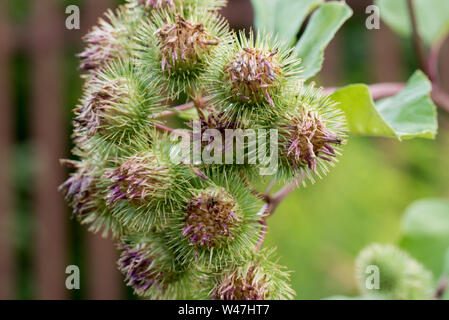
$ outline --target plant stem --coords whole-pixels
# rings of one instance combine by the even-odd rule
[[[280,190],[272,196],[265,194],[265,203],[260,210],[258,215],[262,217],[259,221],[262,225],[262,229],[256,246],[256,250],[260,250],[264,242],[267,230],[267,226],[266,219],[273,214],[276,209],[279,205],[289,194],[295,190],[302,180],[302,178],[293,181],[286,185]]]
[[[439,280],[438,285],[436,291],[434,295],[435,299],[441,299],[446,291],[448,286],[448,278],[445,276]]]
[[[155,115],[152,115],[151,118],[159,118],[176,114],[181,111],[190,109],[194,107],[195,107],[195,102],[193,101],[180,105],[176,106],[171,108],[171,110],[165,110]],[[200,99],[203,101],[201,102],[205,103],[211,98],[205,97]]]
[[[409,11],[410,19],[412,25],[412,29],[413,41],[419,64],[420,67],[425,74],[429,75],[428,64],[427,65],[426,55],[423,43],[419,33],[417,21],[416,14],[413,2],[413,0],[408,0],[407,2]]]

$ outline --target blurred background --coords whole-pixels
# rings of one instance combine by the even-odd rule
[[[86,232],[86,228],[70,219],[70,212],[57,189],[68,174],[59,164],[58,159],[70,157],[71,112],[81,94],[82,81],[79,76],[76,54],[82,51],[82,37],[105,10],[119,4],[114,0],[0,0],[0,290],[0,299],[112,299],[135,298],[116,269],[116,252],[111,242]],[[325,180],[292,193],[268,221],[269,231],[265,246],[277,246],[282,263],[292,271],[292,281],[298,299],[316,299],[338,294],[353,295],[357,292],[354,276],[354,258],[360,249],[372,242],[394,243],[398,237],[400,217],[409,203],[422,197],[449,197],[449,115],[439,112],[440,131],[436,141],[416,140],[401,142],[377,138],[351,138],[338,165]],[[322,86],[338,86],[358,82],[406,81],[417,66],[411,43],[396,36],[383,24],[380,30],[367,30],[365,8],[373,2],[369,0],[348,1],[355,12],[328,48],[324,68],[316,80]],[[253,14],[249,0],[230,0],[230,4],[223,12],[234,28],[250,28]],[[65,8],[72,3],[81,7],[81,30],[65,29]],[[78,265],[81,272],[81,289],[69,291],[65,287],[67,265]],[[449,92],[449,42],[445,43],[441,59],[442,84]]]

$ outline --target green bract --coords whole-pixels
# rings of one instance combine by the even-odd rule
[[[141,25],[137,31],[137,43],[135,53],[138,65],[143,69],[149,69],[154,80],[161,83],[167,96],[172,99],[179,98],[181,94],[189,95],[200,89],[199,79],[206,69],[208,59],[215,56],[219,47],[228,45],[229,39],[227,22],[216,13],[198,9],[185,16],[165,11],[154,13],[150,18],[143,18]]]
[[[304,185],[308,179],[313,183],[316,177],[321,178],[327,174],[330,166],[334,166],[341,154],[341,145],[345,143],[346,135],[345,119],[342,112],[338,110],[335,102],[312,85],[308,86],[301,85],[288,93],[283,101],[288,107],[288,111],[281,115],[276,123],[279,130],[279,165],[278,176],[286,178],[299,177]]]
[[[211,299],[217,300],[264,300],[268,299],[275,300],[282,300],[291,299],[295,293],[288,285],[289,273],[285,272],[283,267],[274,262],[274,250],[265,249],[258,253],[251,255],[245,263],[237,267],[211,277],[208,295]]]
[[[220,52],[215,58],[204,78],[207,89],[211,96],[211,101],[217,109],[223,112],[225,118],[247,127],[256,122],[274,117],[285,108],[279,101],[282,92],[293,86],[300,78],[300,60],[293,56],[292,50],[272,36],[259,33],[255,36],[252,31],[248,38],[242,31],[238,37],[234,35],[233,45],[220,47]]]
[[[210,269],[231,265],[247,256],[255,247],[260,228],[258,212],[257,200],[236,175],[218,174],[210,174],[210,179],[203,181],[199,189],[192,189],[183,207],[174,213],[173,219],[169,223],[171,228],[166,231],[170,240],[169,244],[179,261],[185,265],[193,261]]]

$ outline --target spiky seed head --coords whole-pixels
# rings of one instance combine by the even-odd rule
[[[103,129],[108,125],[108,119],[110,120],[114,115],[114,107],[116,104],[123,103],[127,95],[128,89],[123,79],[117,79],[101,82],[94,78],[91,82],[97,82],[100,86],[98,89],[91,93],[84,103],[76,108],[74,111],[76,115],[74,119],[75,125],[75,130],[79,131],[82,130],[86,132],[87,137],[91,137]]]
[[[265,249],[248,257],[246,261],[238,266],[216,277],[214,281],[213,288],[210,292],[210,298],[216,300],[266,300],[271,299],[275,300],[279,299],[284,300],[293,298],[294,292],[289,285],[289,274],[283,270],[284,268],[273,261],[273,250],[267,250]]]
[[[168,8],[173,10],[175,6],[175,1],[173,0],[138,0],[137,3],[138,5],[143,6],[147,9],[166,9]]]
[[[86,47],[84,51],[77,56],[80,58],[80,70],[94,73],[99,70],[109,62],[119,56],[123,57],[128,53],[127,43],[129,43],[132,32],[133,24],[128,16],[127,11],[124,7],[121,7],[114,12],[112,10],[108,10],[105,16],[105,19],[100,19],[98,25],[93,27],[89,33],[84,38],[84,42],[86,43]]]
[[[336,155],[335,151],[332,145],[339,145],[344,141],[337,134],[327,128],[323,119],[317,111],[304,109],[299,114],[288,118],[283,129],[287,132],[286,140],[292,142],[288,145],[288,149],[283,150],[286,156],[299,165],[306,165],[311,171],[316,171],[318,158],[331,162]]]
[[[138,58],[136,63],[144,69],[149,67],[152,71],[152,77],[160,83],[168,98],[173,99],[179,98],[181,94],[191,95],[193,89],[196,93],[204,85],[200,79],[201,75],[206,71],[208,60],[215,56],[220,47],[230,42],[229,27],[224,18],[216,13],[203,9],[199,9],[183,13],[171,14],[164,11],[158,11],[151,15],[151,18],[143,19],[137,32],[135,54]]]
[[[203,77],[211,97],[211,103],[224,112],[226,118],[239,123],[239,126],[248,126],[260,121],[272,119],[285,110],[285,106],[280,100],[284,92],[295,86],[300,79],[300,59],[293,54],[291,49],[271,35],[258,32],[256,36],[252,31],[248,36],[241,31],[238,36],[234,34],[232,44],[220,47],[219,53],[209,66],[208,70]]]
[[[279,49],[275,49],[271,51],[257,48],[243,47],[241,51],[224,67],[225,78],[231,88],[232,93],[242,99],[248,101],[257,101],[263,97],[268,100],[270,104],[274,104],[267,89],[274,87],[277,79],[281,74],[281,66],[275,57]]]
[[[433,290],[433,278],[432,273],[407,253],[392,245],[372,244],[361,251],[356,261],[356,272],[360,290],[364,295],[379,295],[387,299],[431,299]],[[374,277],[369,277],[377,270],[379,272],[378,277],[379,282],[377,287],[372,283],[367,282],[375,281]]]
[[[161,67],[163,71],[171,72],[171,70],[191,64],[197,64],[206,54],[210,53],[211,47],[219,44],[219,38],[209,33],[205,28],[203,23],[199,23],[189,22],[178,14],[174,24],[166,24],[155,32],[158,39],[158,43],[161,54]]]
[[[235,271],[223,279],[223,280],[215,289],[212,295],[212,300],[266,300],[266,282],[265,275],[255,280],[255,273],[256,265],[249,268],[246,274],[241,275]]]
[[[186,200],[181,210],[176,210],[167,223],[175,227],[167,231],[168,242],[180,263],[185,264],[195,261],[197,265],[216,270],[221,267],[230,265],[242,259],[255,248],[261,227],[258,212],[260,208],[258,199],[248,190],[238,175],[221,170],[208,169],[204,168],[208,180],[199,179],[195,185],[190,189]]]
[[[138,6],[142,6],[144,8],[149,11],[156,10],[168,10],[178,12],[187,12],[200,9],[216,10],[226,6],[228,0],[127,0],[129,7],[134,8]]]
[[[279,164],[278,176],[289,180],[293,178],[301,178],[304,186],[309,179],[313,184],[315,177],[321,178],[329,172],[329,167],[335,166],[341,153],[341,146],[345,144],[347,135],[345,117],[330,97],[322,94],[321,89],[317,89],[312,85],[299,84],[294,88],[285,92],[285,96],[281,100],[288,108],[278,116],[277,124],[278,130]],[[263,125],[271,128],[273,124],[267,123]]]
[[[163,296],[170,282],[176,279],[176,273],[172,266],[173,262],[169,253],[161,249],[161,244],[146,240],[135,243],[123,243],[118,246],[121,252],[118,262],[118,268],[125,277],[125,281],[127,285],[132,287],[136,294],[144,296]]]
[[[107,197],[108,203],[113,203],[120,200],[126,200],[132,203],[140,204],[153,199],[163,198],[165,194],[172,184],[170,172],[170,167],[160,163],[159,159],[154,155],[150,153],[145,153],[136,155],[131,157],[116,168],[106,170],[104,177],[110,179],[111,185]]]
[[[92,167],[84,165],[81,162],[65,160],[64,163],[76,169],[76,172],[71,175],[58,189],[63,193],[68,204],[72,207],[74,216],[81,219],[89,214],[96,209],[95,202],[96,196],[97,194],[95,190],[94,176],[92,174]]]
[[[237,227],[241,219],[235,212],[240,210],[236,202],[230,194],[223,188],[209,188],[198,193],[188,202],[186,212],[185,226],[182,232],[184,236],[188,238],[190,243],[196,246],[216,247],[234,238],[233,232]]]

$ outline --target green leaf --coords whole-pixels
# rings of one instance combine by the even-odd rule
[[[414,0],[414,6],[417,19],[418,31],[425,42],[429,45],[445,38],[449,32],[449,0]],[[409,16],[409,12],[407,4],[407,0],[376,0],[376,4],[380,10],[380,15],[387,25],[388,25],[399,34],[410,37],[412,34],[412,27]]]
[[[292,43],[296,38],[296,36],[306,17],[318,6],[324,2],[324,0],[251,0],[255,14],[255,25],[256,29],[272,32],[277,35],[280,39],[284,40],[288,43]]]
[[[332,98],[339,103],[339,106],[345,114],[347,119],[349,129],[352,133],[360,135],[378,136],[401,139],[409,139],[418,137],[432,139],[435,137],[437,130],[436,107],[430,98],[431,86],[430,82],[421,71],[417,71],[410,79],[404,89],[398,94],[392,97],[382,100],[375,104],[366,85],[362,84],[351,85],[340,89],[332,94]]]
[[[437,279],[442,274],[444,265],[446,252],[449,247],[449,200],[443,199],[426,199],[415,202],[407,209],[402,221],[402,234],[400,243],[402,247],[421,262],[433,272]]]
[[[328,2],[323,5],[313,13],[304,33],[296,46],[296,51],[298,55],[302,60],[303,71],[302,76],[306,80],[312,77],[321,70],[324,59],[324,50],[345,21],[352,16],[352,9],[343,2],[334,2]]]
[[[348,128],[352,133],[360,135],[380,136],[387,137],[396,137],[394,131],[382,117],[378,110],[376,108],[368,87],[363,84],[354,84],[341,88],[332,94],[332,100],[339,102],[339,106],[345,114],[347,120]]]

